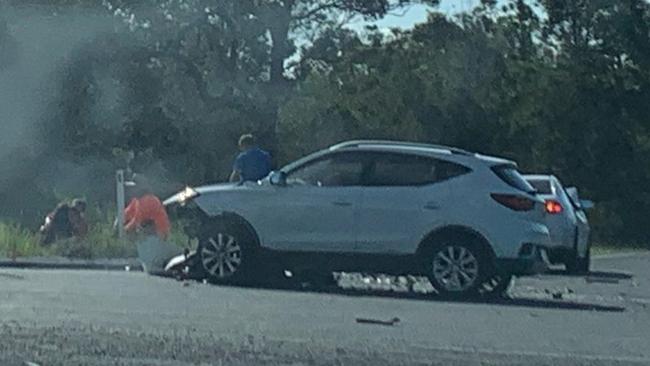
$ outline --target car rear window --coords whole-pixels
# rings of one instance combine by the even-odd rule
[[[548,180],[528,180],[529,184],[540,194],[552,194],[551,182]]]
[[[536,191],[534,187],[519,173],[515,166],[509,165],[500,165],[491,168],[497,176],[503,181],[510,186],[525,192],[531,193]]]

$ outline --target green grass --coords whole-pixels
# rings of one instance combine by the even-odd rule
[[[47,246],[39,245],[39,235],[16,224],[0,222],[0,257],[13,258],[41,256],[45,257],[52,256],[87,259],[110,258],[132,258],[137,256],[136,244],[132,241],[127,239],[118,239],[113,229],[112,220],[103,220],[90,226],[88,236],[83,239],[72,239],[62,240]],[[178,227],[174,227],[169,241],[184,248],[187,244],[187,238]]]
[[[605,255],[617,253],[639,252],[648,251],[649,247],[646,245],[622,243],[594,243],[592,247],[592,255],[596,256],[601,255]]]
[[[32,232],[17,224],[6,222],[0,222],[0,257],[12,258],[16,257],[49,256],[59,256],[73,258],[95,259],[100,258],[131,258],[137,256],[136,245],[132,241],[125,239],[121,240],[116,237],[113,228],[111,215],[107,214],[102,217],[93,217],[95,223],[91,225],[88,236],[82,240],[71,239],[60,241],[49,246],[40,246],[38,233]],[[650,247],[646,245],[617,243],[594,243],[592,250],[593,255],[605,255],[615,253],[648,251]],[[179,225],[174,225],[169,241],[181,247],[188,247],[188,242]]]
[[[52,255],[52,252],[50,248],[44,248],[38,244],[38,237],[26,229],[14,223],[0,223],[0,256],[12,258],[30,256]]]

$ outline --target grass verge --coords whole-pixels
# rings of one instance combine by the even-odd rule
[[[107,217],[92,225],[87,237],[82,240],[63,240],[48,246],[40,246],[38,234],[16,224],[7,222],[0,222],[0,257],[10,258],[29,257],[37,256],[42,257],[55,256],[73,258],[95,259],[100,258],[131,258],[137,255],[136,246],[133,242],[116,238],[112,225],[111,218]],[[648,245],[615,243],[594,243],[591,251],[594,256],[618,253],[649,251]],[[172,233],[169,241],[181,247],[187,246],[188,241],[179,226],[172,228]]]
[[[592,247],[592,255],[594,256],[614,254],[621,253],[625,253],[644,252],[650,249],[647,245],[635,244],[624,244],[602,243],[594,243]]]
[[[38,237],[20,225],[12,223],[0,223],[0,256],[11,258],[31,256],[48,256],[53,255],[52,249],[50,248],[43,247],[39,244]]]
[[[9,258],[34,257],[63,257],[79,259],[132,258],[137,256],[136,244],[129,240],[116,238],[111,222],[100,222],[90,226],[88,236],[83,239],[74,239],[62,240],[47,246],[40,245],[38,233],[32,232],[17,224],[0,222],[0,257]],[[169,241],[181,247],[187,246],[187,238],[178,227],[174,227]]]

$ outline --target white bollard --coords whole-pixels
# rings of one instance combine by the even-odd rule
[[[125,232],[124,226],[125,222],[124,212],[125,206],[125,189],[124,170],[118,170],[116,173],[116,197],[117,205],[116,203],[117,211],[117,222],[118,236],[120,239],[125,237]]]

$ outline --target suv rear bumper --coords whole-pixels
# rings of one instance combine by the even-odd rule
[[[496,266],[499,271],[516,275],[531,275],[547,272],[550,264],[546,250],[543,246],[537,245],[533,245],[533,249],[529,255],[521,254],[516,258],[500,258],[496,259]]]

